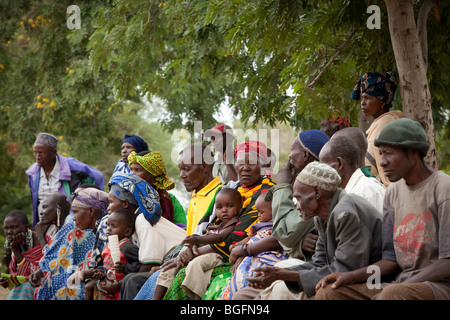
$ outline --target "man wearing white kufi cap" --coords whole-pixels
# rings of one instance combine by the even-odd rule
[[[252,286],[262,289],[267,288],[261,292],[261,299],[311,299],[315,294],[315,286],[323,277],[333,272],[339,272],[357,269],[369,265],[372,261],[376,261],[381,255],[381,233],[382,217],[376,208],[363,198],[355,194],[347,193],[339,187],[341,179],[337,171],[327,164],[315,161],[310,163],[297,175],[293,189],[293,195],[297,200],[297,207],[304,215],[314,217],[314,222],[319,234],[315,254],[311,261],[284,268],[276,267],[267,267],[261,268],[261,275],[251,279]]]

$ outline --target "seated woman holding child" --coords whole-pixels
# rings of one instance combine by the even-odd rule
[[[223,259],[225,263],[215,268],[211,276],[211,280],[218,275],[228,273],[232,266],[228,262],[230,255],[230,246],[246,238],[251,226],[258,222],[258,213],[255,207],[255,203],[258,197],[265,191],[266,191],[276,184],[270,179],[261,175],[261,164],[266,162],[267,156],[267,147],[262,143],[258,141],[244,141],[238,145],[235,150],[236,160],[236,168],[239,179],[238,190],[242,196],[243,204],[238,217],[239,221],[235,226],[234,230],[223,242],[209,245],[205,245],[198,248],[198,255],[213,252],[218,253]],[[190,298],[183,289],[181,285],[185,277],[185,268],[181,268],[178,272],[167,291],[164,300],[188,300]],[[180,260],[187,262],[198,256],[191,250],[183,250],[180,254]]]

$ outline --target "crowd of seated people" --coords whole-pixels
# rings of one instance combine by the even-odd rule
[[[220,123],[205,132],[205,139],[210,139],[212,146],[196,143],[183,147],[178,156],[179,177],[190,200],[186,209],[171,191],[176,185],[168,176],[162,153],[149,150],[146,142],[139,136],[126,134],[122,142],[121,156],[110,180],[105,184],[103,172],[76,159],[61,156],[57,151],[58,138],[49,133],[38,133],[33,149],[36,161],[27,171],[32,203],[31,222],[25,212],[15,209],[6,215],[3,225],[6,242],[4,259],[9,271],[0,275],[0,285],[9,289],[8,299],[33,300],[308,300],[402,299],[450,300],[450,176],[427,165],[424,159],[429,147],[424,129],[419,123],[404,117],[399,111],[389,111],[397,83],[393,74],[366,73],[358,82],[350,97],[360,101],[364,116],[375,118],[367,132],[351,126],[347,118],[334,114],[322,120],[320,128],[300,131],[292,142],[288,161],[281,164],[277,173],[272,172],[276,155],[263,142],[255,140],[236,141],[231,127]],[[381,276],[376,287],[370,283],[373,269]]]

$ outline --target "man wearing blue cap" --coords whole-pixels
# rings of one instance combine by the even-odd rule
[[[113,173],[118,172],[126,173],[130,173],[131,171],[128,165],[128,156],[133,150],[137,153],[144,151],[149,151],[147,143],[140,137],[136,135],[131,135],[125,134],[121,147],[121,159],[117,163],[114,169]]]
[[[322,148],[329,140],[328,135],[319,130],[314,129],[300,132],[296,137],[292,143],[288,163],[281,167],[276,176],[277,184],[268,191],[273,194],[272,205],[274,222],[273,235],[282,245],[291,257],[303,260],[309,260],[314,252],[317,237],[313,221],[304,217],[300,218],[300,211],[299,213],[293,201],[292,187],[295,177],[300,173],[307,164],[319,159],[319,155]]]

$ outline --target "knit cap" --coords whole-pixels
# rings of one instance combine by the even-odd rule
[[[331,191],[336,191],[338,188],[341,181],[341,178],[336,170],[327,164],[318,162],[319,161],[314,161],[305,166],[305,168],[297,175],[296,180],[304,184],[315,187],[316,186],[324,190]]]
[[[38,134],[35,143],[34,141],[34,145],[44,145],[49,147],[53,149],[57,149],[58,139],[53,135],[48,133],[42,132]]]
[[[321,131],[316,129],[300,132],[297,138],[304,149],[311,153],[318,161],[319,157],[319,154],[323,146],[327,143],[329,139],[328,135]]]
[[[207,130],[204,135],[206,136],[204,137],[209,137],[215,134],[220,134],[227,133],[234,137],[233,131],[231,127],[230,126],[223,123],[218,123],[212,128]]]
[[[424,129],[420,123],[407,118],[400,118],[386,125],[380,133],[379,137],[374,142],[374,146],[387,145],[399,146],[417,151],[423,156],[426,155],[430,144],[427,142],[426,133]]]
[[[136,135],[131,135],[125,134],[122,144],[126,142],[131,144],[132,145],[133,145],[136,150],[137,153],[148,150],[148,146],[146,142],[140,137]]]

